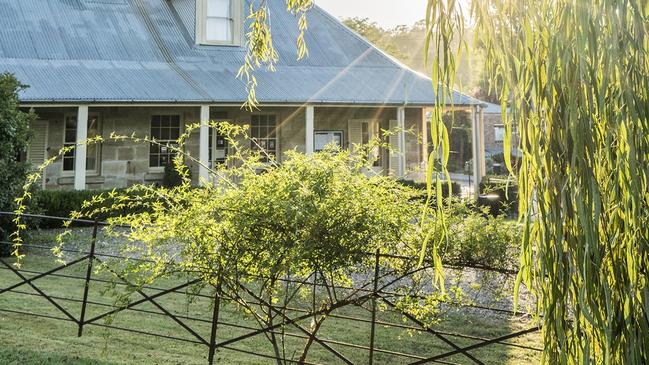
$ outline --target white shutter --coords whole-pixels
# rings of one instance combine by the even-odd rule
[[[48,122],[39,120],[31,123],[30,127],[33,133],[33,134],[27,153],[27,160],[32,164],[32,168],[35,170],[44,163],[47,157]],[[44,175],[40,177],[39,183],[41,187],[44,187],[45,183]]]
[[[399,150],[399,140],[400,136],[397,132],[399,126],[397,120],[389,120],[389,129],[391,134],[389,136],[389,143],[390,147],[389,156],[389,170],[391,175],[397,175],[400,170],[400,165],[402,160],[399,155],[404,152]]]
[[[348,120],[348,146],[349,150],[353,152],[354,148],[354,145],[358,145],[362,144],[362,124],[366,120]]]

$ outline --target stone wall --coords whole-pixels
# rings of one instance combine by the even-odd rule
[[[123,188],[138,183],[157,183],[161,181],[163,173],[160,169],[149,168],[149,145],[128,140],[119,142],[107,141],[100,146],[100,166],[96,174],[87,173],[87,186],[91,189]],[[201,109],[197,107],[89,107],[89,114],[98,116],[101,122],[101,134],[106,140],[113,131],[117,134],[143,136],[150,134],[150,115],[161,114],[179,114],[184,125],[198,122]],[[348,119],[378,119],[381,129],[389,129],[389,121],[396,119],[396,108],[359,108],[315,107],[315,130],[343,130],[343,147],[349,147],[348,132]],[[305,151],[305,110],[300,108],[277,107],[264,108],[262,114],[276,114],[278,123],[278,150],[280,158],[289,150]],[[422,109],[409,107],[406,111],[406,129],[410,131],[406,135],[406,164],[411,178],[418,178],[424,157],[420,143],[422,130]],[[65,115],[76,115],[77,108],[36,108],[39,119],[48,121],[48,156],[52,157],[58,154],[63,145],[64,121]],[[61,160],[48,167],[45,176],[47,189],[73,189],[73,172],[64,172]],[[223,108],[211,107],[211,119],[216,120],[226,118],[240,125],[249,124],[251,113],[236,107]],[[186,144],[186,151],[196,159],[199,155],[199,137],[197,129]],[[194,182],[198,181],[198,163],[189,162]],[[389,159],[386,152],[382,159],[384,172],[388,170]]]
[[[502,149],[503,145],[502,142],[495,142],[495,125],[502,125],[502,119],[500,114],[487,114],[485,113],[483,118],[484,122],[484,129],[485,137],[484,135],[485,146],[485,150],[488,151],[497,150],[498,148]]]

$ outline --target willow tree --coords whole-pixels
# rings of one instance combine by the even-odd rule
[[[451,85],[460,53],[444,47],[447,41],[463,31],[464,25],[474,23],[477,40],[486,52],[486,70],[490,79],[503,81],[494,86],[503,98],[503,111],[508,104],[511,112],[506,118],[505,156],[510,172],[509,145],[513,126],[518,126],[523,157],[518,179],[520,187],[520,211],[525,230],[521,248],[519,280],[538,294],[538,312],[544,334],[545,362],[553,364],[597,363],[610,364],[649,364],[649,18],[649,0],[487,0],[475,1],[466,14],[455,1],[429,0],[427,18],[428,42],[442,50],[431,63],[441,85]]]

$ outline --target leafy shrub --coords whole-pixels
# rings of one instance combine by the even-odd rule
[[[468,266],[489,267],[508,270],[517,270],[516,249],[522,235],[521,225],[514,221],[508,220],[503,216],[494,216],[486,214],[485,210],[470,204],[456,200],[447,206],[445,212],[448,229],[447,233],[448,238],[442,249],[444,261],[450,264]]]
[[[518,211],[518,187],[516,181],[507,180],[508,176],[490,176],[485,176],[482,180],[479,187],[482,196],[489,196],[479,199],[479,205],[487,207],[490,214],[496,216],[503,214],[510,216],[515,216]]]
[[[201,273],[208,281],[220,274],[278,276],[299,272],[347,270],[364,261],[367,252],[374,252],[378,247],[386,251],[394,251],[398,245],[404,251],[421,229],[414,223],[421,211],[421,203],[413,201],[416,191],[384,176],[366,177],[361,167],[351,167],[356,160],[347,152],[341,151],[316,153],[313,157],[290,151],[281,165],[265,166],[264,173],[257,174],[258,166],[249,165],[238,169],[234,168],[222,173],[236,175],[236,184],[229,181],[219,185],[195,189],[183,184],[175,188],[134,187],[125,192],[141,194],[144,200],[160,197],[164,204],[151,205],[141,213],[121,214],[111,222],[132,225],[131,232],[142,244],[148,259],[163,265],[168,265],[166,252],[180,250],[177,258],[183,269]],[[134,201],[129,207],[135,211],[143,208],[141,201]],[[92,206],[105,207],[107,203],[98,200]]]
[[[26,113],[19,110],[18,93],[25,88],[12,74],[0,74],[0,187],[0,211],[13,211],[16,207],[14,200],[25,183],[29,165],[22,157],[26,152],[30,137],[29,124],[36,116],[32,113]],[[10,217],[0,216],[0,241],[7,241],[10,232],[14,230]],[[9,254],[12,246],[0,244],[0,256],[5,256]]]
[[[74,213],[82,210],[86,207],[92,205],[97,212],[95,216],[98,220],[102,221],[115,216],[135,213],[137,211],[124,204],[120,204],[117,200],[131,199],[137,196],[134,192],[129,192],[125,189],[116,189],[114,190],[40,190],[33,193],[33,197],[31,203],[30,211],[35,211],[40,214],[55,217],[68,218],[75,215]],[[47,219],[38,219],[36,225],[40,228],[60,228],[63,222],[61,220]],[[140,213],[144,208],[139,208]],[[101,200],[101,204],[97,203]]]
[[[164,173],[162,181],[162,186],[167,188],[171,188],[176,187],[181,185],[183,181],[183,177],[175,166],[173,162],[164,165]],[[191,179],[191,170],[188,168],[182,170],[188,174],[189,179]]]
[[[406,186],[411,187],[421,192],[423,199],[427,198],[427,186],[425,182],[416,182],[412,180],[397,180],[402,184]],[[451,182],[451,190],[453,196],[461,196],[461,186],[456,182]],[[448,186],[445,182],[442,185],[442,193],[445,198],[449,196],[448,190]]]
[[[281,291],[290,289],[282,281],[285,277],[305,282],[318,280],[332,286],[359,284],[366,288],[373,275],[367,275],[378,265],[381,272],[396,279],[390,287],[404,296],[394,301],[400,310],[427,323],[434,323],[440,313],[438,305],[463,300],[459,287],[448,292],[431,290],[430,282],[444,283],[441,267],[436,265],[433,270],[421,270],[417,259],[426,237],[431,238],[424,255],[427,268],[430,262],[441,263],[440,256],[454,264],[468,263],[486,266],[510,265],[506,255],[516,237],[512,230],[501,231],[500,218],[488,217],[463,203],[449,202],[455,210],[451,213],[426,208],[422,190],[385,176],[366,176],[369,158],[361,152],[350,153],[332,147],[309,156],[292,151],[285,153],[282,164],[275,163],[272,157],[240,150],[236,130],[228,141],[233,152],[227,157],[238,161],[216,167],[211,173],[215,183],[201,188],[190,188],[186,166],[181,158],[173,159],[181,182],[173,188],[137,185],[121,191],[98,192],[47,192],[40,200],[45,210],[60,215],[71,213],[73,217],[94,218],[106,217],[110,224],[103,232],[104,236],[123,242],[122,251],[127,256],[142,259],[105,261],[112,271],[119,272],[133,284],[124,290],[130,291],[161,278],[176,275],[200,280],[199,289],[205,286],[219,292],[223,300],[235,305],[265,326],[272,326],[277,315],[259,308],[260,300],[291,303],[299,300],[303,286],[299,285],[284,296]],[[323,314],[314,316],[316,331],[338,303],[366,303],[367,294],[359,291],[343,299],[330,295],[313,299],[311,311],[323,310]],[[274,348],[281,348],[281,338],[272,338]],[[66,233],[59,235],[62,244],[71,236]],[[377,251],[386,255],[377,262],[374,255]],[[308,351],[308,343],[304,348],[302,358]],[[225,136],[232,130],[220,130]],[[446,238],[442,227],[448,227]]]

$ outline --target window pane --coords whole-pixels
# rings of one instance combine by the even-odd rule
[[[504,140],[505,129],[504,126],[495,126],[494,129],[494,138],[495,142],[503,142]]]
[[[314,149],[317,151],[322,151],[325,146],[332,143],[338,147],[342,148],[342,133],[335,131],[323,131],[321,132],[316,132],[315,137],[315,142]]]
[[[229,18],[231,17],[230,13],[231,9],[231,0],[207,0],[207,17],[218,17]]]
[[[175,144],[171,143],[179,138],[181,131],[181,120],[179,115],[158,115],[151,118],[151,138],[164,145],[150,144],[149,163],[149,167],[161,167],[171,162],[174,154],[167,144],[175,146]]]
[[[63,167],[64,171],[70,171],[74,170],[74,159],[72,158],[64,158],[63,161]]]
[[[69,117],[67,118],[66,119],[66,128],[76,129],[77,121],[76,122],[76,117]]]
[[[68,117],[66,118],[65,127],[65,131],[64,142],[69,143],[75,143],[76,141],[76,126],[77,124],[76,117]]]
[[[88,129],[87,134],[89,138],[98,136],[99,134],[99,121],[97,117],[93,117],[89,119],[88,124]]]
[[[76,141],[76,129],[66,129],[65,134],[65,142],[68,143],[75,143]]]
[[[171,115],[170,117],[169,115],[170,123],[170,127],[177,128],[181,127],[180,126],[180,116],[178,115]]]
[[[151,119],[151,127],[153,128],[160,127],[160,116],[152,116]]]
[[[369,134],[369,127],[368,123],[364,122],[360,125],[362,125],[362,133],[361,131],[362,137],[362,144],[368,144],[370,139]]]
[[[227,42],[232,41],[232,20],[228,18],[206,18],[206,40],[211,41],[222,41]]]
[[[160,116],[161,123],[161,127],[168,127],[170,122],[169,116],[167,115],[163,116]]]
[[[92,157],[88,157],[86,160],[86,170],[94,171],[96,168],[96,159],[94,156],[96,155],[92,155]]]
[[[170,129],[168,128],[162,128],[161,132],[160,133],[160,140],[168,140],[170,135]]]

